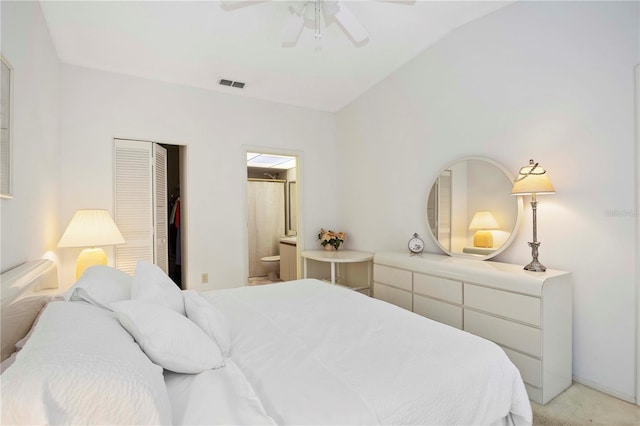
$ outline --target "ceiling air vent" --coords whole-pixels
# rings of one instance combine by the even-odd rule
[[[224,86],[228,86],[242,89],[245,87],[245,83],[243,82],[234,81],[226,79],[220,79],[219,84]]]

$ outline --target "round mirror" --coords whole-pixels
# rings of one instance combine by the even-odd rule
[[[483,260],[496,256],[507,248],[515,237],[523,210],[522,196],[511,196],[513,177],[507,169],[492,160],[476,157],[469,157],[458,161],[443,170],[436,178],[430,190],[427,202],[427,222],[432,235],[439,247],[449,255],[469,257]]]

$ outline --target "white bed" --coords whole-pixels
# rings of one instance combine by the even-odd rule
[[[127,301],[115,305],[116,313],[86,301],[57,301],[47,306],[31,337],[2,377],[3,423],[123,423],[236,424],[531,424],[531,409],[520,374],[499,347],[488,341],[427,319],[362,294],[314,280],[301,280],[277,284],[201,293],[210,304],[205,308],[222,316],[231,348],[220,364],[194,375],[164,371],[148,358],[154,359],[142,338],[138,337],[139,347],[118,321]],[[182,336],[174,336],[174,347],[190,347]],[[141,297],[134,289],[130,298]],[[187,318],[193,318],[186,303]],[[86,396],[88,386],[93,394]]]
[[[2,318],[0,334],[2,338],[1,351],[1,362],[11,357],[15,350],[15,344],[26,335],[32,326],[36,317],[43,307],[57,293],[57,269],[53,261],[42,259],[27,262],[2,274],[0,280],[2,286],[0,298]]]

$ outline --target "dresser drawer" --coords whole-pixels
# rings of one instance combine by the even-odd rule
[[[541,334],[540,330],[532,327],[487,315],[466,309],[464,311],[464,330],[488,339],[500,344],[523,352],[537,357],[541,357]]]
[[[407,291],[412,291],[412,272],[376,264],[374,266],[374,281],[395,287],[403,289]]]
[[[462,283],[457,281],[452,280],[419,273],[414,273],[414,292],[423,295],[429,296],[459,304],[462,304]]]
[[[513,319],[537,326],[541,324],[540,318],[541,312],[540,299],[535,297],[522,295],[465,283],[464,288],[464,296],[465,306],[471,307],[497,315]]]
[[[452,305],[448,303],[435,300],[415,294],[413,296],[413,311],[418,314],[425,317],[451,326],[462,330],[463,307]]]
[[[376,282],[374,282],[374,298],[385,301],[410,311],[412,310],[412,293],[407,291]]]
[[[520,372],[523,381],[537,387],[542,387],[542,363],[540,360],[506,348],[503,349],[507,355]]]

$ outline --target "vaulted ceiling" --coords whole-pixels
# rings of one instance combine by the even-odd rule
[[[333,112],[339,110],[421,52],[455,29],[511,3],[507,1],[340,1],[368,33],[368,39],[356,43],[335,18],[320,19],[320,39],[315,38],[315,22],[306,20],[295,46],[283,46],[283,31],[292,14],[301,5],[288,1],[227,1],[42,1],[42,8],[60,59],[64,63],[255,98]],[[245,89],[219,85],[220,79],[245,82]]]

